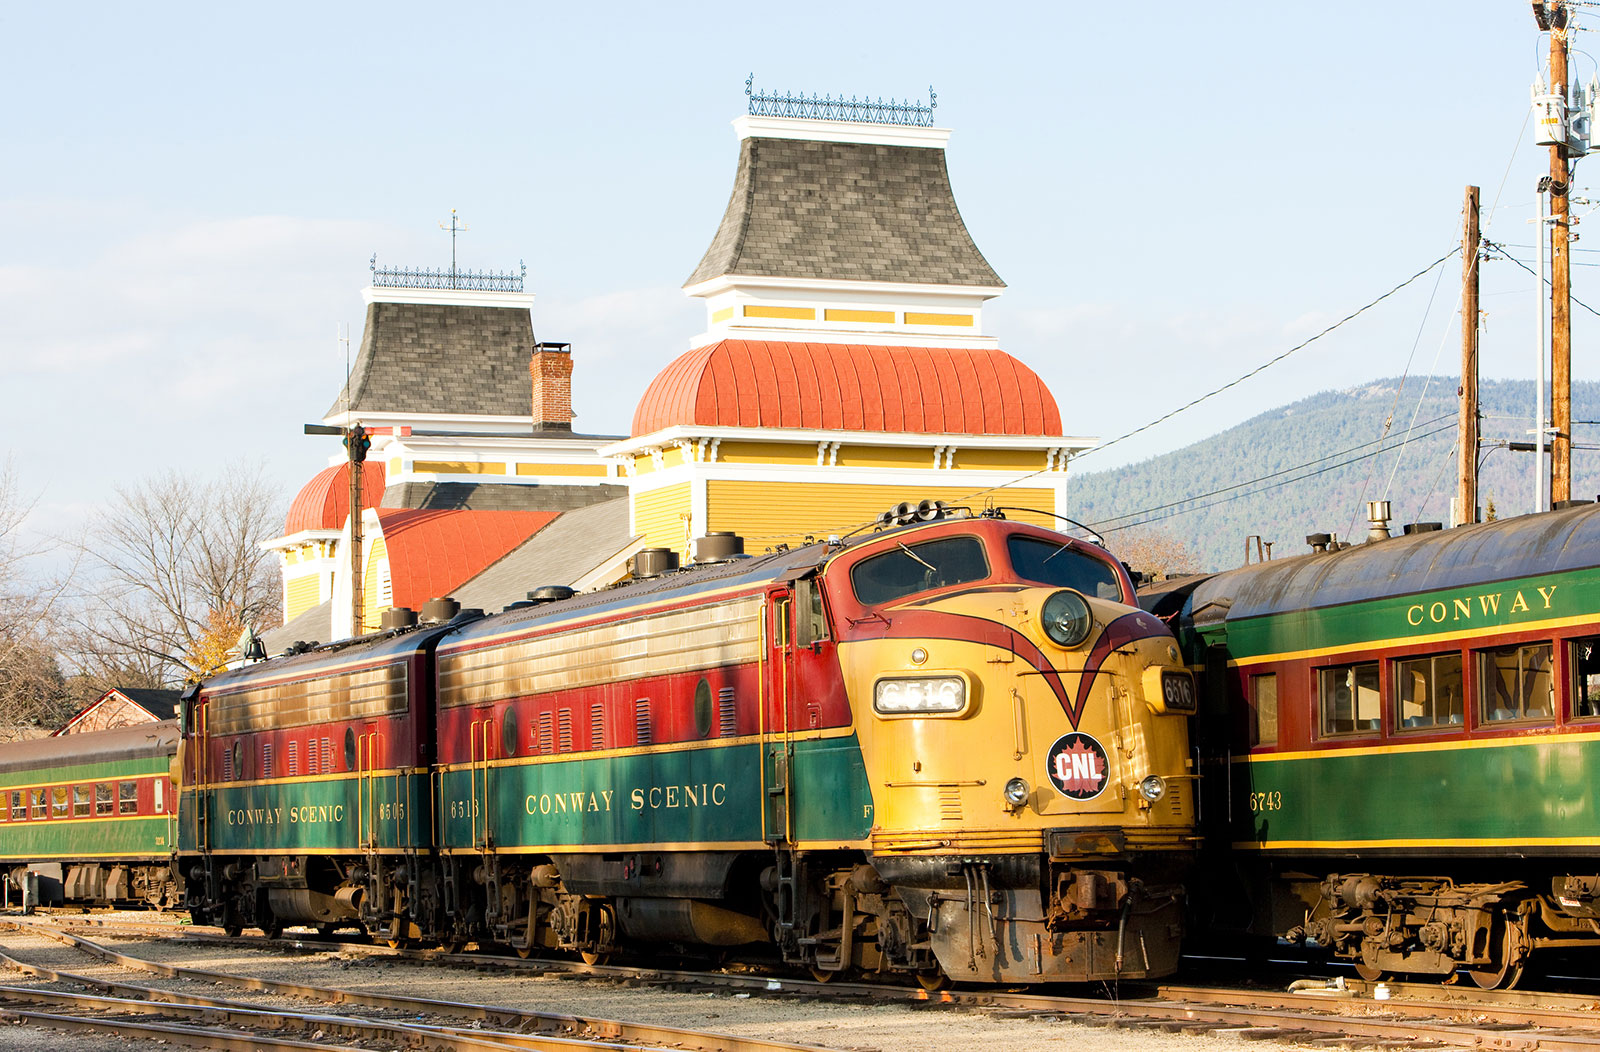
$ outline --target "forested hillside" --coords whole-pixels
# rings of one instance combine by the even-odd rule
[[[1390,499],[1396,534],[1402,522],[1448,520],[1456,486],[1457,378],[1413,377],[1375,381],[1357,388],[1324,392],[1264,413],[1229,430],[1153,459],[1113,470],[1075,474],[1069,485],[1070,515],[1103,531],[1113,552],[1123,531],[1162,531],[1185,546],[1201,569],[1227,568],[1242,563],[1246,538],[1254,534],[1276,543],[1275,555],[1302,553],[1306,534],[1326,531],[1357,542],[1366,536],[1365,500]],[[1534,409],[1532,381],[1487,381],[1482,384],[1481,506],[1501,517],[1525,513],[1532,504],[1532,454],[1495,448],[1496,443],[1529,441]],[[1600,382],[1573,384],[1574,433],[1578,447],[1600,441],[1600,428],[1580,423],[1600,419]],[[1594,499],[1600,487],[1600,451],[1578,449],[1574,450],[1574,497]]]

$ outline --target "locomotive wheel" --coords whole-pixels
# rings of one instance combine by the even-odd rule
[[[1515,987],[1523,975],[1530,943],[1524,919],[1508,922],[1502,919],[1496,924],[1497,945],[1493,952],[1493,961],[1480,968],[1466,968],[1467,973],[1480,989],[1510,989]]]
[[[535,947],[530,943],[525,945],[513,946],[513,950],[519,958],[527,960],[534,955]]]
[[[580,951],[578,955],[580,960],[586,965],[595,966],[602,965],[609,960],[610,955],[609,952],[598,952]]]
[[[916,972],[916,979],[920,987],[927,992],[936,992],[947,988],[952,984],[949,976],[938,970]]]
[[[1354,970],[1359,978],[1368,982],[1375,982],[1381,979],[1385,973],[1381,967],[1369,964],[1359,959],[1353,962]]]
[[[274,915],[265,922],[262,927],[263,935],[268,939],[275,940],[281,938],[284,930],[284,926],[281,920]]]
[[[222,929],[227,937],[232,938],[236,938],[242,935],[243,925],[236,920],[228,919],[222,925]]]
[[[827,983],[832,981],[839,977],[841,973],[840,971],[832,971],[811,967],[808,970],[814,981],[821,983]]]

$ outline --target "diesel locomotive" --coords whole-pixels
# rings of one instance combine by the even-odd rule
[[[497,944],[525,954],[566,951],[591,960],[661,946],[760,948],[824,978],[855,971],[984,982],[1075,981],[1161,976],[1176,968],[1187,874],[1194,855],[1195,772],[1186,736],[1196,688],[1168,627],[1138,606],[1127,571],[1102,549],[1029,524],[930,505],[900,507],[872,534],[746,557],[712,537],[689,568],[642,552],[632,581],[592,594],[545,588],[496,616],[467,611],[263,662],[209,679],[184,697],[179,856],[195,921],[273,932],[287,924],[358,925],[394,942]]]
[[[1190,662],[1203,673],[1196,738],[1204,757],[1204,881],[1197,886],[1203,929],[1238,946],[1243,932],[1318,946],[1365,976],[1465,974],[1482,987],[1514,986],[1530,959],[1551,950],[1600,947],[1600,510],[1590,506],[1440,531],[1432,530],[1176,582],[1148,591],[1146,606],[1175,624]]]

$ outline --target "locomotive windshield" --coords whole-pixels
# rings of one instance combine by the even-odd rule
[[[1108,563],[1080,550],[1039,538],[1013,534],[1008,540],[1008,550],[1014,571],[1022,579],[1048,585],[1071,588],[1085,595],[1124,602],[1119,576]]]
[[[909,546],[902,543],[897,548],[862,561],[851,568],[851,580],[858,601],[865,605],[883,604],[920,592],[980,580],[989,576],[988,562],[981,542],[973,535],[944,538]]]

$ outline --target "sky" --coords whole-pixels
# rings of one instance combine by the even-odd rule
[[[448,266],[450,209],[469,226],[458,242],[461,267],[504,270],[527,264],[537,338],[573,343],[576,428],[625,435],[642,390],[705,326],[704,306],[680,290],[714,234],[733,182],[746,76],[763,90],[937,100],[955,195],[974,240],[1009,286],[984,312],[985,326],[1052,387],[1068,434],[1115,438],[1253,370],[1447,255],[1459,240],[1463,186],[1481,185],[1488,236],[1531,265],[1537,179],[1548,163],[1528,124],[1528,88],[1547,51],[1524,0],[1460,0],[1454,4],[1030,3],[811,4],[120,4],[0,6],[0,86],[12,101],[0,143],[0,356],[4,379],[0,458],[11,457],[40,535],[69,536],[121,486],[170,469],[205,477],[244,463],[293,493],[339,450],[336,439],[303,436],[336,397],[345,368],[344,326],[358,346],[371,256],[388,265]],[[1108,468],[1177,448],[1301,396],[1389,376],[1457,371],[1459,261],[1454,258],[1335,332],[1197,408],[1081,461],[1082,469]],[[1484,376],[1531,378],[1537,365],[1534,278],[1508,261],[1484,264]],[[1600,380],[1593,314],[1575,305],[1573,377]],[[1575,250],[1574,295],[1600,309],[1600,236]],[[1485,438],[1524,438],[1529,421],[1489,421]],[[1574,195],[1584,197],[1600,158],[1577,166]],[[1584,81],[1596,70],[1582,33],[1574,69]]]

